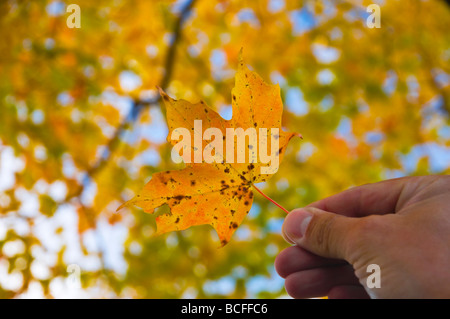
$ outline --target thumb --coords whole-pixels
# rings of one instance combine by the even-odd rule
[[[293,244],[296,244],[313,253],[322,257],[348,260],[349,247],[352,240],[352,234],[351,230],[355,228],[357,223],[357,218],[348,217],[328,212],[316,208],[308,207],[294,210],[287,215],[283,224],[282,233],[285,240]]]

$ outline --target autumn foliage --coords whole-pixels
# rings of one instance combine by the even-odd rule
[[[211,119],[226,125],[245,124],[251,117],[238,111],[233,97],[245,99],[245,75],[259,74],[273,94],[260,98],[284,110],[257,114],[285,132],[300,132],[304,140],[293,138],[282,151],[283,159],[276,175],[256,180],[258,188],[289,210],[356,185],[404,175],[450,173],[450,32],[450,6],[443,0],[414,1],[295,1],[291,0],[221,1],[188,0],[170,1],[80,1],[81,28],[68,28],[66,8],[70,1],[0,1],[0,245],[0,298],[35,296],[54,297],[68,296],[153,298],[204,297],[284,297],[283,282],[272,268],[275,255],[287,245],[279,234],[285,212],[256,192],[240,184],[233,190],[221,186],[244,182],[238,175],[219,174],[216,166],[174,164],[171,158],[172,145],[166,139],[171,131],[170,110],[182,103],[200,111],[184,113],[192,120],[206,108]],[[219,187],[218,194],[200,199],[214,201],[223,223],[215,224],[213,216],[188,229],[180,211],[201,211],[200,201],[184,200],[186,207],[170,212],[178,193],[151,208],[139,203],[146,211],[159,206],[152,215],[131,204],[116,214],[116,208],[153,187],[159,193],[170,178],[183,180],[182,189]],[[381,28],[367,27],[367,5],[380,2]],[[79,265],[81,288],[67,288],[68,265]],[[241,47],[246,67],[239,66]],[[163,101],[157,87],[167,93]],[[240,207],[232,215],[230,204]],[[284,144],[292,137],[286,133]],[[240,192],[233,203],[234,191]],[[228,243],[218,250],[222,240]]]

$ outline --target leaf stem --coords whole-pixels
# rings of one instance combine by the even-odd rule
[[[263,193],[260,189],[253,184],[252,186],[262,195],[267,199],[277,206],[281,209],[288,214],[289,214],[289,211],[272,199],[268,196]]]

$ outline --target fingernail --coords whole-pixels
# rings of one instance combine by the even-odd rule
[[[297,209],[288,214],[285,221],[284,227],[284,231],[287,238],[293,241],[300,239],[305,235],[307,228],[312,218],[312,214],[302,209]]]
[[[301,224],[300,231],[302,238],[306,233],[306,231],[309,224],[312,218],[312,216],[308,214],[303,220]]]

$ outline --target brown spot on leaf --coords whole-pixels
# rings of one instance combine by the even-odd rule
[[[276,153],[277,156],[279,156],[283,150],[282,146],[280,149],[279,147],[279,149]]]
[[[176,200],[180,201],[184,199],[189,199],[192,197],[188,195],[178,195],[171,197]]]

